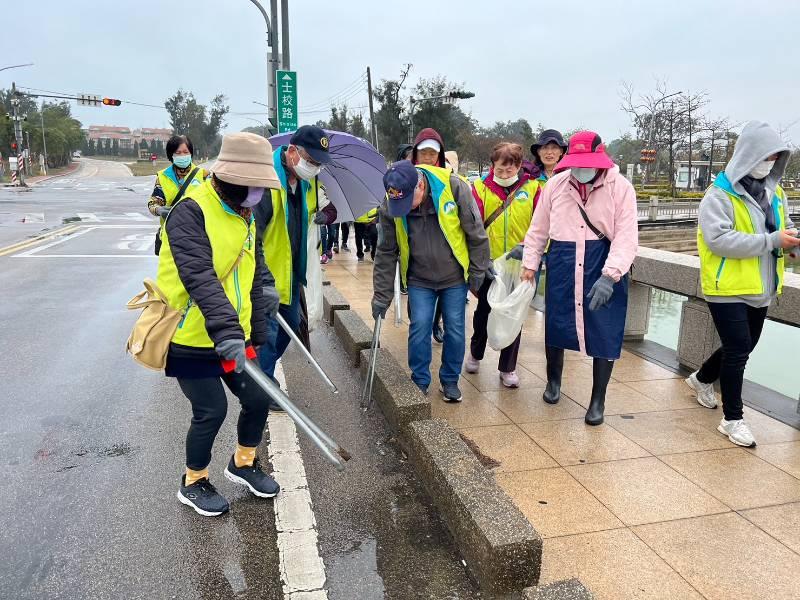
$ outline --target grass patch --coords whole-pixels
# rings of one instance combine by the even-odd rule
[[[167,167],[171,164],[169,161],[163,160],[165,161],[156,161],[155,167],[150,161],[142,162],[129,163],[128,166],[131,170],[134,176],[143,176],[154,175],[159,171]]]

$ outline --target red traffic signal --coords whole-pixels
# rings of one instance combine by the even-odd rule
[[[122,102],[118,99],[107,98],[103,98],[102,101],[103,105],[110,106],[120,106]]]
[[[12,142],[11,145],[11,147],[12,151],[16,152],[18,149],[18,145],[16,142]]]

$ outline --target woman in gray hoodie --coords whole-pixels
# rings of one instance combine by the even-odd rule
[[[769,306],[782,290],[785,251],[800,245],[794,225],[789,217],[786,196],[780,184],[790,153],[787,145],[768,124],[752,120],[744,128],[737,142],[732,158],[707,191],[699,207],[698,248],[700,257],[702,289],[722,344],[686,382],[696,391],[698,403],[707,408],[716,408],[717,404],[713,383],[719,379],[724,415],[717,429],[738,446],[754,446],[756,442],[744,419],[741,393],[745,367],[750,354],[757,344]]]

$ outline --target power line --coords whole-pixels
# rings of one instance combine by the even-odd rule
[[[366,72],[362,72],[356,80],[352,82],[340,91],[323,100],[307,104],[306,108],[311,109],[320,107],[324,105],[330,105],[331,103],[335,103],[336,99],[342,96],[349,94],[355,88],[362,88],[366,83]]]

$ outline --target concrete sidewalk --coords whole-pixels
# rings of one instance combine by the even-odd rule
[[[615,366],[606,404],[606,423],[599,427],[585,426],[583,419],[591,388],[592,360],[568,351],[564,371],[561,403],[552,407],[541,400],[546,378],[543,342],[544,316],[532,310],[524,326],[518,368],[522,384],[520,390],[503,389],[496,370],[499,353],[488,349],[479,374],[462,376],[463,403],[446,405],[435,387],[442,346],[433,343],[432,416],[446,419],[478,450],[485,465],[545,540],[541,584],[577,576],[600,599],[654,598],[659,599],[797,598],[800,587],[800,432],[748,407],[744,412],[760,446],[754,449],[737,448],[716,430],[722,411],[700,408],[681,376],[626,351]],[[371,324],[372,262],[357,263],[354,252],[337,254],[323,271],[366,322]],[[402,298],[403,325],[395,328],[393,306],[383,329],[382,343],[407,370],[407,331],[406,296]],[[469,337],[476,300],[471,297],[467,327]]]

